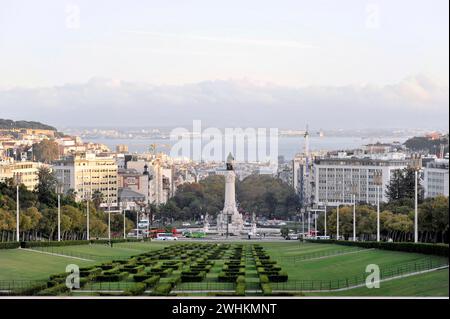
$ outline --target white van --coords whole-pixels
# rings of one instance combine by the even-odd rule
[[[177,236],[176,238],[172,233],[158,233],[156,237],[156,240],[177,240]]]

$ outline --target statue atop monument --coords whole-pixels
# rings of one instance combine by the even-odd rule
[[[226,234],[235,235],[239,235],[243,228],[244,223],[243,220],[242,215],[238,212],[236,203],[235,194],[235,179],[236,175],[234,169],[234,159],[230,152],[227,158],[226,162],[225,181],[225,194],[224,207],[222,211],[218,214],[217,219],[217,225],[218,233],[222,235]]]

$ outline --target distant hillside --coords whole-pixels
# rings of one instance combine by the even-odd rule
[[[404,144],[410,150],[419,152],[422,151],[426,151],[432,154],[437,154],[439,151],[442,144],[445,146],[444,152],[447,153],[449,150],[449,134],[443,136],[438,139],[432,139],[428,137],[414,137],[407,140]]]
[[[54,127],[40,123],[41,122],[29,121],[16,121],[4,119],[0,119],[0,129],[34,129],[51,130],[56,131],[58,130]]]

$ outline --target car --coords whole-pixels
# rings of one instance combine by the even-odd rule
[[[136,238],[141,237],[141,238],[143,237],[143,233],[142,230],[138,229],[134,229],[126,235],[128,236],[126,237],[131,238]]]
[[[176,238],[172,233],[158,233],[156,237],[156,240],[177,240],[177,236]]]
[[[143,219],[139,221],[138,224],[138,228],[146,228],[148,227],[150,223],[149,224],[149,220],[145,219]]]
[[[300,235],[298,234],[289,234],[286,236],[286,240],[298,240],[300,237]]]
[[[181,226],[186,227],[191,226],[191,224],[187,222],[185,222],[181,224],[183,225]]]

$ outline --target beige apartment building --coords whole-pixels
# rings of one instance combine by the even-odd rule
[[[69,156],[55,163],[53,170],[61,187],[61,191],[66,193],[70,190],[74,191],[76,195],[76,200],[79,201],[91,199],[94,192],[99,191],[103,194],[103,207],[118,207],[118,167],[114,158],[110,156],[100,156],[88,153],[88,154],[75,155]]]
[[[46,165],[42,163],[37,162],[25,161],[21,162],[15,161],[7,162],[0,162],[0,182],[3,182],[7,179],[13,179],[17,183],[25,185],[27,189],[31,191],[34,190],[38,183],[38,172],[39,168]]]

